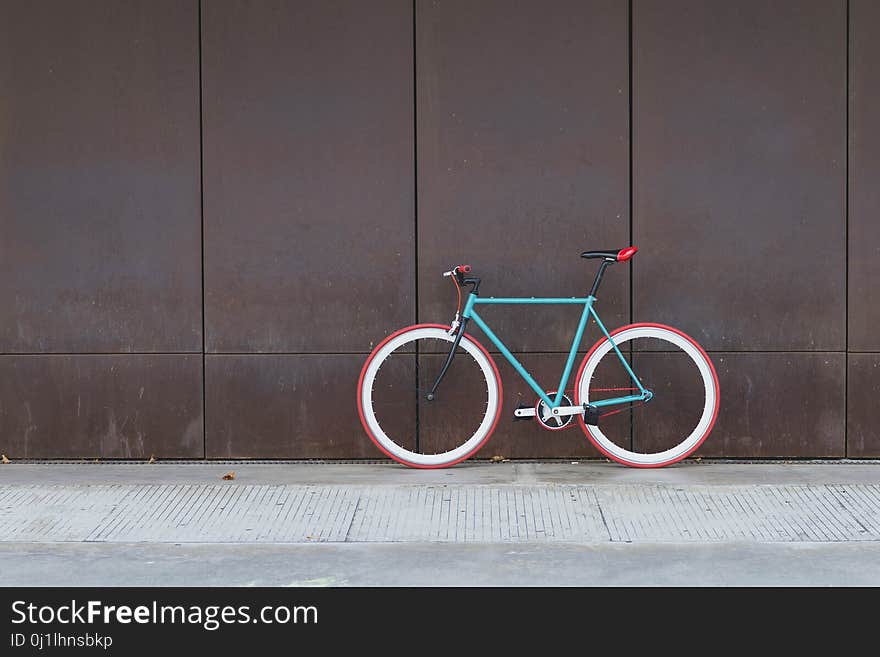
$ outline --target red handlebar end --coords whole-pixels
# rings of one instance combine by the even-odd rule
[[[455,269],[461,273],[469,273],[472,271],[472,267],[469,265],[458,265]]]

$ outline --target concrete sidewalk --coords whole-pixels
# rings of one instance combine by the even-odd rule
[[[660,470],[635,470],[609,463],[471,463],[446,470],[420,471],[389,464],[160,464],[0,465],[0,555],[4,585],[268,585],[313,584],[346,585],[569,585],[637,584],[656,585],[804,584],[879,585],[880,573],[880,463],[688,463]],[[237,473],[233,482],[221,479],[231,469]]]

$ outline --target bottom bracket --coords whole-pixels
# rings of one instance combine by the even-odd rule
[[[549,430],[559,430],[564,429],[571,425],[574,420],[574,415],[555,416],[544,401],[540,399],[536,402],[535,410],[536,408],[535,419],[542,428]],[[566,395],[562,395],[561,405],[568,406],[572,405],[571,399]],[[548,396],[552,397],[557,393],[555,391],[548,392]]]

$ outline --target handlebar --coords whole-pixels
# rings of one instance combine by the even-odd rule
[[[477,294],[480,283],[480,279],[476,277],[466,276],[472,273],[473,269],[471,265],[467,264],[462,264],[454,267],[449,271],[443,273],[443,277],[453,276],[458,286],[467,285],[472,286],[472,293]]]
[[[472,272],[472,268],[471,265],[465,264],[455,266],[452,270],[443,273],[443,276],[446,277],[456,275],[456,278],[460,281],[463,274],[468,274]]]

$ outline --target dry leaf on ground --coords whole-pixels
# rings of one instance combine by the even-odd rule
[[[3,464],[7,464],[11,462],[10,461],[6,456],[5,454],[1,454],[0,457],[2,457],[2,462]]]
[[[503,456],[499,455],[495,455],[490,458],[491,463],[492,462],[501,462],[507,460]]]
[[[222,476],[223,481],[224,480],[234,480],[235,478],[235,471],[231,471]]]
[[[148,463],[151,464],[155,463],[156,459],[155,459],[154,455],[151,455],[150,459],[149,459]]]

